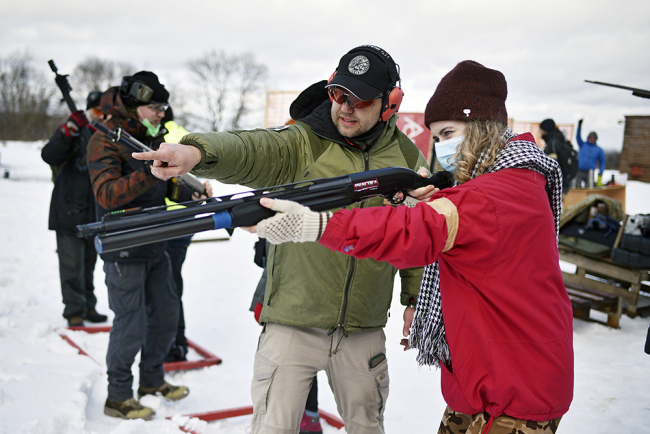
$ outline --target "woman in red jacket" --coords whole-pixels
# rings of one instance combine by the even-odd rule
[[[389,262],[399,268],[426,266],[408,344],[419,350],[417,362],[442,368],[442,393],[448,405],[438,433],[555,433],[562,415],[568,411],[573,395],[572,309],[562,278],[557,247],[557,238],[561,204],[561,173],[558,165],[537,147],[531,134],[515,135],[507,126],[506,98],[507,86],[503,74],[472,61],[459,62],[441,81],[426,107],[424,120],[431,130],[437,157],[444,167],[454,172],[457,186],[440,191],[424,188],[410,193],[421,201],[410,207],[341,210],[335,213],[316,213],[293,202],[264,199],[262,203],[279,213],[257,225],[258,234],[273,243],[317,241],[330,249],[360,258],[370,257]]]

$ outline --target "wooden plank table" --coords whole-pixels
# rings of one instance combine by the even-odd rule
[[[564,207],[567,207],[579,201],[592,194],[598,194],[613,198],[621,202],[622,211],[625,212],[626,198],[626,187],[623,185],[611,185],[613,186],[608,186],[589,188],[570,188],[563,200]]]
[[[577,285],[617,296],[619,301],[616,311],[608,313],[608,325],[618,328],[620,316],[624,313],[631,317],[635,317],[639,312],[640,291],[650,293],[650,286],[643,283],[650,280],[650,270],[636,269],[613,263],[607,258],[591,258],[561,246],[559,252],[560,260],[576,265],[576,273],[562,272],[564,281],[568,285]]]

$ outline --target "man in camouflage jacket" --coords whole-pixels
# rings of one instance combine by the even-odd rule
[[[160,242],[102,254],[110,307],[115,314],[107,353],[108,395],[104,411],[107,415],[129,419],[137,418],[150,419],[154,414],[152,409],[141,405],[133,397],[131,368],[136,355],[141,349],[141,355],[138,396],[158,393],[169,400],[183,399],[190,391],[184,386],[173,386],[165,382],[163,360],[173,343],[177,329],[179,302],[175,289],[165,242]],[[175,201],[190,200],[191,190],[179,187],[173,180],[162,181],[151,174],[150,166],[132,158],[133,148],[121,142],[114,142],[97,131],[88,142],[88,164],[92,186],[98,206],[98,219],[108,211],[139,207],[163,206],[168,195]],[[102,110],[111,117],[104,125],[110,129],[119,127],[150,148],[157,149],[165,132],[160,123],[166,109],[169,94],[154,73],[142,71],[132,76],[124,77],[120,87],[109,88],[102,98]]]

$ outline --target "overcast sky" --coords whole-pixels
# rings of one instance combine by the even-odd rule
[[[650,115],[650,99],[635,98],[629,91],[584,83],[585,79],[650,89],[650,0],[551,0],[543,1],[469,0],[406,0],[398,1],[376,0],[235,0],[186,0],[182,1],[124,0],[103,1],[73,0],[6,0],[0,16],[0,58],[19,50],[28,49],[43,72],[52,75],[46,61],[54,58],[61,73],[68,73],[87,56],[132,63],[136,68],[156,71],[164,84],[177,85],[188,79],[187,61],[214,50],[224,50],[230,54],[250,52],[270,70],[264,87],[270,90],[301,90],[316,81],[328,78],[345,51],[362,44],[375,44],[387,50],[401,67],[402,86],[406,94],[401,111],[422,112],[440,79],[461,60],[471,59],[504,73],[510,90],[506,104],[509,116],[517,121],[538,122],[550,116],[558,123],[575,123],[584,116],[584,129],[598,131],[600,145],[607,149],[621,149],[624,115]]]

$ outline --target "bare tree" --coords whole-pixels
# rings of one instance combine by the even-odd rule
[[[194,75],[199,91],[199,100],[204,104],[203,109],[208,114],[204,118],[211,130],[216,131],[239,128],[244,116],[250,112],[251,107],[251,97],[260,86],[267,72],[267,66],[256,63],[252,54],[248,53],[241,55],[228,55],[222,51],[213,51],[188,63],[188,67]]]
[[[32,66],[33,58],[27,50],[13,52],[6,58],[0,58],[0,138],[7,140],[32,140],[43,139],[49,136],[60,120],[60,115],[52,119],[49,115],[51,103],[54,99],[55,91],[53,83],[48,83],[42,73],[38,71]]]
[[[84,59],[77,65],[71,75],[71,82],[75,94],[74,97],[80,101],[85,101],[88,93],[94,90],[104,91],[110,87],[120,85],[122,77],[136,72],[134,66],[127,62],[117,62],[106,60],[91,56]]]
[[[190,97],[188,92],[179,83],[172,81],[164,84],[170,95],[169,102],[173,112],[174,121],[189,131],[200,131],[203,123],[199,120],[197,123],[197,118],[191,111]]]
[[[239,94],[239,103],[236,107],[236,111],[231,123],[231,128],[236,129],[240,128],[240,124],[242,117],[249,113],[249,99],[252,93],[258,89],[260,83],[265,76],[267,71],[266,66],[255,63],[253,54],[247,53],[239,57],[240,62],[239,67],[239,81],[237,87]]]

